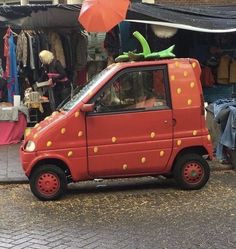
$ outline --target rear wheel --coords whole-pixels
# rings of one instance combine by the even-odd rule
[[[199,155],[197,154],[186,154],[179,158],[176,162],[174,169],[174,177],[176,181],[182,189],[189,190],[194,190],[202,188],[207,182],[209,178],[210,174],[210,169],[208,164],[206,160]]]
[[[55,165],[42,165],[35,169],[31,175],[29,179],[30,185],[31,190],[36,197],[41,200],[55,200],[60,198],[65,192],[67,184],[65,172],[60,168]]]

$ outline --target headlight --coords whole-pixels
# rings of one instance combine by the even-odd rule
[[[34,142],[30,140],[29,140],[26,145],[25,147],[25,151],[29,152],[33,152],[36,148],[36,146]]]

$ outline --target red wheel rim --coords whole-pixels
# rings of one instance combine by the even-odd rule
[[[55,174],[51,173],[44,173],[38,178],[37,185],[37,189],[42,195],[47,196],[51,196],[55,195],[58,191],[60,187],[60,181],[59,177]]]
[[[183,175],[184,181],[188,183],[195,184],[199,183],[202,179],[204,175],[204,172],[202,166],[196,162],[188,162],[190,163],[186,164],[183,170]]]

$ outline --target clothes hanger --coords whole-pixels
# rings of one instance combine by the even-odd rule
[[[18,36],[18,34],[13,31],[10,26],[8,26],[8,31],[12,34],[14,35],[12,36]]]

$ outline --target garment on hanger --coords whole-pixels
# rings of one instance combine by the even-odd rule
[[[208,87],[212,87],[215,83],[215,79],[214,78],[210,67],[206,66],[202,66],[201,69],[202,73],[201,71],[201,80],[202,86]]]
[[[231,59],[231,57],[227,55],[223,55],[220,59],[219,68],[218,66],[217,73],[217,83],[224,84],[228,84],[229,82],[229,67]]]
[[[33,71],[35,68],[34,54],[33,49],[33,38],[30,31],[26,31],[28,32],[25,32],[28,40],[27,39],[28,43],[29,56],[30,62],[30,67]]]
[[[232,83],[236,83],[236,60],[234,59],[233,59],[230,65],[230,73],[229,82]]]
[[[27,60],[28,52],[27,48],[28,44],[26,35],[23,30],[22,30],[18,36],[17,39],[16,48],[16,52],[17,60],[18,64],[21,64],[22,62],[22,66],[25,67],[27,66]]]
[[[6,33],[3,38],[4,40],[4,56],[6,59],[5,75],[5,76],[7,79],[10,75],[10,65],[9,50],[9,39],[11,31],[11,30],[9,27],[6,32]]]
[[[63,48],[62,44],[61,39],[58,33],[54,32],[49,32],[48,37],[50,44],[50,50],[54,55],[56,59],[60,61],[63,68],[66,68],[65,57]]]
[[[9,49],[10,73],[8,80],[7,78],[8,84],[8,100],[9,102],[13,102],[13,96],[15,95],[19,95],[20,91],[19,92],[18,77],[16,59],[16,48],[14,42],[13,34],[10,34],[9,41]]]

